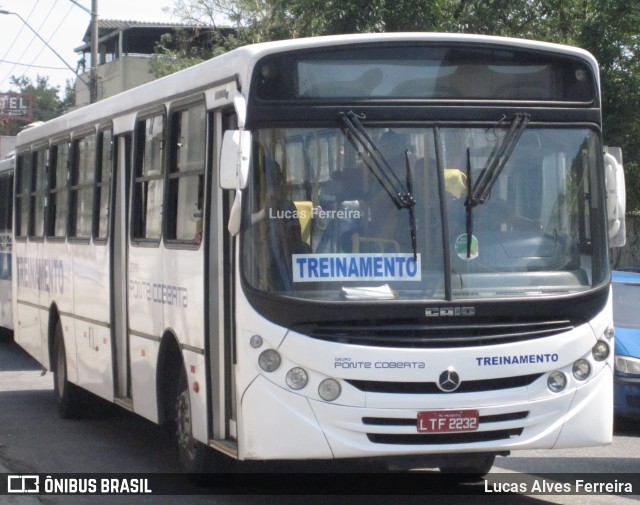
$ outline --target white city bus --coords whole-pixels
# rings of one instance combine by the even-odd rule
[[[6,159],[0,160],[0,335],[9,333],[13,329],[11,275],[12,226],[13,190],[15,159],[11,157]]]
[[[157,423],[175,422],[182,464],[189,473],[211,470],[228,457],[240,460],[408,459],[421,465],[484,473],[498,456],[520,449],[606,445],[612,438],[612,318],[610,305],[608,247],[624,242],[622,165],[610,154],[603,154],[598,67],[593,57],[580,49],[523,40],[447,34],[376,34],[302,39],[248,46],[26,130],[18,136],[13,270],[17,342],[52,372],[61,416],[80,416],[86,390]]]

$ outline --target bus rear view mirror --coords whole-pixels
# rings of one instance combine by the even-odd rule
[[[616,147],[607,147],[604,157],[606,193],[607,197],[607,211],[609,243],[609,247],[621,247],[625,245],[626,241],[625,214],[626,208],[626,200],[625,181],[622,160],[622,152],[620,148]]]
[[[219,176],[219,181],[221,189],[228,189],[232,190],[246,188],[248,177],[250,156],[251,136],[249,132],[244,130],[229,130],[224,133],[220,159]]]

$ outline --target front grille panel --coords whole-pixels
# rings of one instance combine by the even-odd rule
[[[493,441],[508,440],[521,435],[525,428],[519,427],[455,433],[417,433],[417,418],[362,417],[362,422],[365,427],[367,437],[372,443],[394,445],[431,445],[464,444]],[[529,411],[519,411],[506,413],[480,416],[479,421],[480,427],[485,428],[495,423],[514,422],[526,419],[529,415]],[[382,431],[386,428],[412,428],[412,432],[404,433],[374,433],[377,427]]]
[[[499,321],[476,319],[466,324],[428,324],[423,321],[386,321],[313,323],[296,325],[292,330],[317,339],[356,345],[401,348],[441,348],[474,347],[528,341],[559,334],[572,330],[577,324],[569,320],[524,320],[518,318]]]
[[[370,442],[379,444],[402,445],[433,445],[464,444],[506,440],[519,436],[524,432],[522,428],[476,432],[437,434],[379,434],[367,433],[367,437]]]
[[[417,426],[417,418],[391,418],[369,417],[364,417],[362,420],[363,424],[370,426]],[[510,413],[493,415],[481,416],[479,417],[480,424],[512,421],[521,420],[527,418],[529,414],[528,410]]]
[[[452,394],[495,391],[529,386],[544,374],[540,373],[520,376],[481,380],[463,381],[458,389],[452,393],[446,393],[440,390],[434,382],[388,382],[380,381],[348,380],[344,381],[363,392],[374,393],[405,394]]]

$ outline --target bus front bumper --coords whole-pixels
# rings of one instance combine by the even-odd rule
[[[612,370],[607,366],[580,387],[559,394],[533,400],[522,394],[523,401],[499,405],[497,396],[492,403],[471,393],[464,394],[464,408],[479,410],[480,424],[476,431],[431,434],[419,433],[417,429],[418,412],[430,410],[420,405],[434,404],[434,399],[424,395],[414,395],[412,408],[384,408],[347,406],[310,399],[282,388],[259,376],[252,382],[243,395],[239,424],[239,459],[321,459],[475,452],[503,452],[511,450],[565,448],[611,444],[613,428]],[[367,404],[381,403],[378,399]]]

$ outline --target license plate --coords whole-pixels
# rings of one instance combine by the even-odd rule
[[[479,412],[476,410],[451,410],[447,411],[433,411],[419,412],[417,419],[417,431],[420,433],[448,433],[455,432],[476,431],[479,426]]]

